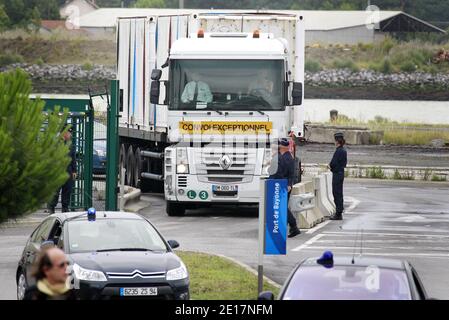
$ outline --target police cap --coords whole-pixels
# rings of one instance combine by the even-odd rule
[[[280,138],[278,142],[280,144],[278,145],[285,146],[289,146],[289,142],[287,138]]]
[[[334,134],[334,136],[335,140],[339,139],[343,139],[344,137],[344,136],[342,132],[338,132]]]

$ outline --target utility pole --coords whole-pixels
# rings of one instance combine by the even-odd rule
[[[179,8],[182,9],[184,8],[184,0],[179,0]]]

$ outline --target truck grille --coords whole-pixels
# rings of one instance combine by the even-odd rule
[[[228,150],[220,148],[203,148],[195,153],[195,159],[198,176],[198,180],[202,182],[219,182],[224,183],[251,182],[255,172],[257,149],[253,148],[229,148]],[[225,169],[220,165],[220,161],[225,154],[231,161],[231,163],[229,167]]]
[[[178,187],[181,188],[186,188],[187,186],[187,177],[185,176],[178,176]]]

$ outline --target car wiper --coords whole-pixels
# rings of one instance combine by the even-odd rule
[[[96,252],[102,252],[119,251],[158,251],[156,250],[145,248],[117,248],[115,249],[104,249],[96,250]]]

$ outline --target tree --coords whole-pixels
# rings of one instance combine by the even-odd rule
[[[10,23],[9,18],[4,9],[3,5],[0,5],[0,32],[4,31],[8,27]]]
[[[51,198],[56,190],[67,180],[68,176],[66,169],[70,161],[68,154],[69,148],[59,136],[65,124],[67,113],[60,117],[58,109],[48,114],[43,113],[44,102],[38,99],[34,100],[28,99],[31,91],[31,83],[25,71],[19,70],[0,74],[0,211],[0,223],[9,218],[15,218],[32,212],[37,209]]]
[[[55,20],[60,19],[59,8],[57,0],[0,0],[0,5],[8,17],[8,28],[13,28],[18,27],[27,29],[31,24],[40,25],[40,20],[43,19]]]
[[[135,7],[142,8],[164,8],[165,6],[165,1],[163,0],[138,0],[135,5]]]

